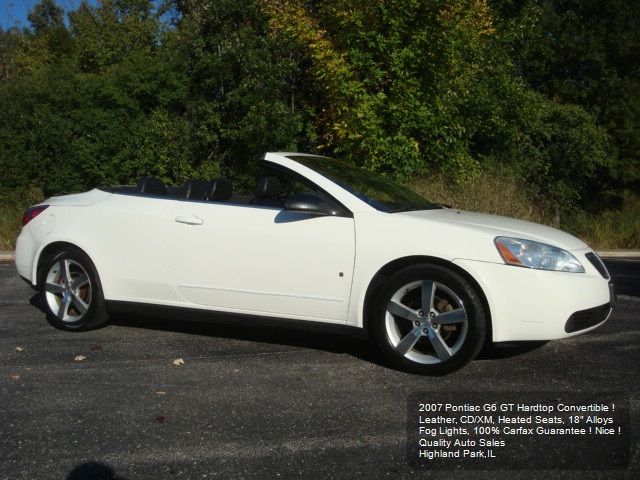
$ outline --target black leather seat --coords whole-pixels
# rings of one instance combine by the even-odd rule
[[[219,202],[229,200],[233,194],[232,181],[226,178],[219,178],[209,182],[209,187],[207,193],[207,200],[212,201]]]
[[[186,181],[181,188],[179,195],[180,197],[192,200],[207,200],[209,191],[211,187],[212,182],[207,180],[197,179],[192,179]]]
[[[232,184],[230,180],[225,178],[219,178],[214,180],[192,179],[185,182],[180,188],[178,195],[179,197],[191,200],[225,201],[231,198],[232,194]]]
[[[278,178],[274,177],[263,177],[258,182],[255,193],[255,198],[251,200],[250,204],[255,205],[282,208],[283,202],[281,197],[282,191],[282,185]]]
[[[138,182],[137,189],[138,192],[151,195],[167,195],[167,189],[164,183],[159,179],[152,177],[141,177]]]

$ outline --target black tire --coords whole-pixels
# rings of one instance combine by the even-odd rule
[[[50,323],[57,328],[67,331],[85,331],[95,329],[104,325],[108,320],[101,284],[98,273],[91,259],[82,251],[72,245],[59,250],[44,260],[44,266],[41,270],[40,278],[38,283],[40,292],[40,301]],[[71,282],[65,280],[62,270],[65,265],[69,267],[69,275]],[[74,286],[75,281],[83,285]],[[84,282],[84,273],[88,281]],[[63,305],[63,312],[59,310]],[[76,303],[81,301],[85,304]]]
[[[404,371],[425,375],[444,375],[460,369],[476,357],[484,345],[486,333],[486,317],[482,303],[476,291],[462,276],[444,266],[429,264],[418,264],[406,268],[391,276],[378,293],[371,312],[371,334],[388,360],[396,367]],[[394,302],[421,313],[418,317],[399,315],[386,311],[395,295]],[[427,319],[428,313],[422,312],[424,304],[422,300],[423,288],[429,293],[433,290],[431,305],[432,318]],[[455,317],[443,315],[457,309],[456,315],[465,318],[458,323],[452,323],[445,326],[437,323],[439,317],[444,323],[448,317],[450,321]],[[418,339],[405,354],[401,354],[402,348],[401,342],[411,335]],[[449,350],[439,356],[435,344],[444,342]],[[431,339],[435,330],[441,341]]]

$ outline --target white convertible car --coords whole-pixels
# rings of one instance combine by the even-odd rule
[[[180,187],[168,187],[152,177],[142,178],[138,185],[94,189],[85,193],[54,197],[26,210],[16,250],[17,272],[41,292],[41,301],[51,324],[66,330],[86,330],[105,324],[108,312],[143,308],[145,312],[180,313],[183,317],[213,311],[349,325],[365,329],[395,366],[415,373],[442,374],[460,368],[476,356],[485,342],[548,340],[584,333],[607,321],[615,298],[609,274],[598,256],[582,241],[566,233],[539,224],[434,205],[406,189],[330,158],[296,153],[266,153],[253,192],[243,194],[228,179],[190,180]]]

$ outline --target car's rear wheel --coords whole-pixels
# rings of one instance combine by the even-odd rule
[[[373,336],[385,355],[396,367],[409,372],[431,375],[440,375],[452,372],[464,366],[478,354],[484,343],[486,331],[486,322],[484,310],[478,294],[466,280],[455,272],[439,265],[421,264],[403,269],[391,277],[381,289],[374,303],[372,323]]]
[[[96,269],[89,257],[77,248],[68,247],[57,252],[46,260],[40,283],[41,302],[50,323],[60,329],[74,331],[90,330],[104,325],[108,320],[100,281]]]

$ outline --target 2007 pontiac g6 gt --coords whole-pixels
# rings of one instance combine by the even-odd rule
[[[77,331],[96,328],[108,321],[108,313],[143,307],[179,311],[182,316],[211,311],[348,325],[365,329],[393,365],[410,372],[437,375],[453,371],[473,360],[486,342],[549,340],[584,333],[607,321],[615,298],[608,271],[593,250],[577,238],[553,228],[525,221],[441,207],[387,180],[329,158],[298,153],[267,153],[260,163],[254,191],[242,194],[228,178],[187,180],[182,186],[169,187],[154,177],[143,177],[136,186],[101,187],[84,193],[55,197],[26,210],[16,249],[16,263],[19,274],[41,292],[41,302],[51,323],[61,329]]]

